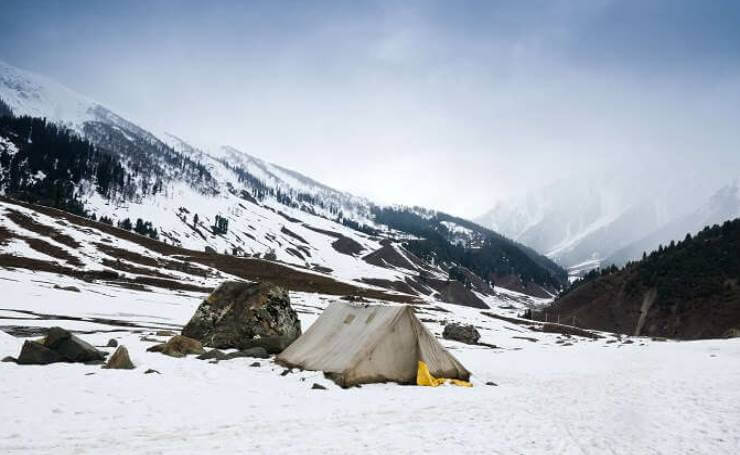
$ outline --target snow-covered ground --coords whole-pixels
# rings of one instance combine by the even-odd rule
[[[618,453],[627,454],[736,453],[740,447],[740,340],[717,340],[694,342],[658,342],[640,338],[622,339],[609,335],[595,342],[532,331],[526,326],[487,317],[478,310],[434,302],[419,307],[418,317],[438,336],[444,319],[474,323],[482,333],[482,341],[498,345],[498,349],[442,341],[473,373],[471,389],[448,386],[433,388],[379,384],[343,390],[316,372],[295,372],[281,377],[282,368],[267,360],[259,360],[260,367],[249,366],[256,359],[237,359],[213,364],[193,358],[176,359],[145,351],[151,343],[139,339],[160,330],[185,324],[204,294],[165,291],[143,292],[80,282],[50,274],[0,270],[0,328],[56,325],[83,332],[82,338],[102,347],[112,337],[127,347],[137,368],[131,371],[105,370],[92,366],[61,364],[40,367],[0,363],[0,453],[421,453]],[[331,298],[314,294],[290,293],[306,330]],[[20,340],[0,333],[0,356],[17,355]],[[80,286],[80,293],[54,289],[54,284]],[[311,390],[314,383],[325,385],[329,390]],[[162,373],[143,374],[150,367]]]

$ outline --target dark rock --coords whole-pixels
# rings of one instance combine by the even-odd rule
[[[140,336],[140,341],[145,342],[151,342],[158,343],[162,340],[160,340],[146,336],[142,336],[141,338]]]
[[[326,390],[328,389],[324,386],[317,383],[314,383],[311,388],[313,390]]]
[[[88,343],[73,335],[68,331],[58,327],[53,327],[48,330],[44,339],[40,341],[25,341],[18,359],[18,364],[37,364],[44,365],[57,362],[78,362],[82,363],[95,362],[101,362],[105,359],[104,354]]]
[[[173,357],[179,358],[184,357],[189,354],[205,354],[206,352],[201,343],[197,340],[188,337],[186,336],[178,335],[173,337],[166,343],[153,346],[147,349],[148,352],[158,352]]]
[[[281,372],[281,376],[286,376],[291,373],[291,369],[286,369]]]
[[[294,341],[301,333],[300,321],[296,312],[291,306],[287,291],[281,288],[268,283],[249,283],[233,281],[225,281],[210,296],[203,301],[189,322],[182,331],[182,335],[199,340],[206,345],[221,349],[232,348],[243,350],[255,347],[262,347],[269,353],[279,353]]]
[[[163,330],[162,331],[158,331],[153,335],[157,336],[166,337],[171,337],[177,335],[175,332],[167,330]]]
[[[486,382],[486,385],[491,386],[497,386],[499,385],[494,382],[490,381]]]
[[[209,360],[214,359],[219,360],[223,360],[227,359],[227,355],[223,352],[217,349],[214,349],[209,351],[204,354],[197,356],[197,359],[204,360]]]
[[[442,334],[443,338],[461,342],[468,344],[476,344],[480,338],[480,334],[474,326],[470,325],[455,323],[450,323],[445,326]]]
[[[13,357],[9,356],[5,356],[7,357],[3,358],[1,362],[6,362],[11,363],[9,362],[16,363],[17,363],[17,359]]]
[[[106,346],[109,347],[117,347],[118,345],[118,343],[116,339],[110,339],[107,344]]]
[[[65,357],[58,353],[37,342],[26,340],[23,345],[19,356],[16,363],[20,365],[45,365],[57,362],[62,362],[66,361]]]
[[[606,344],[612,344],[617,342],[619,340],[614,339],[610,339],[606,341]]]
[[[54,289],[69,291],[74,292],[81,292],[80,289],[74,286],[66,286],[54,285]]]
[[[206,254],[217,254],[216,250],[209,246],[206,246],[204,250]]]
[[[135,367],[130,358],[127,348],[124,346],[119,346],[114,353],[106,363],[104,368],[111,369],[134,369]]]
[[[625,344],[633,344],[634,342],[633,340],[629,339],[626,340],[622,343]]]
[[[84,374],[86,375],[84,376],[88,376],[95,375],[95,373],[93,372],[89,372]]]
[[[225,359],[227,360],[244,357],[258,358],[265,359],[270,357],[266,349],[262,347],[254,347],[225,355]]]
[[[155,373],[158,374],[162,374],[158,371],[153,369],[148,369],[143,373],[146,374],[151,374]]]
[[[216,364],[220,362],[220,360],[214,359],[215,360],[211,360],[207,363],[212,364]]]
[[[260,362],[254,362],[249,365],[251,367],[259,367],[261,366]]]
[[[59,327],[52,327],[47,333],[43,345],[47,348],[54,351],[63,356],[66,361],[73,362],[79,362],[100,361],[105,360],[104,354],[96,349],[95,347],[72,334],[68,331]]]
[[[82,362],[86,365],[105,365],[106,362],[103,360],[90,360],[92,361],[88,361]]]

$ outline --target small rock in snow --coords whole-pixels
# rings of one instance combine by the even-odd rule
[[[224,360],[228,357],[225,353],[217,349],[214,349],[207,352],[196,357],[197,359],[202,360]]]
[[[104,368],[111,369],[134,369],[135,367],[130,358],[128,352],[127,348],[124,346],[119,346],[115,352],[110,358],[107,362]]]
[[[118,343],[116,339],[109,339],[106,346],[109,347],[118,347]]]
[[[61,286],[57,284],[58,285],[54,285],[54,289],[62,290],[66,291],[77,292],[81,292],[80,289],[74,286]]]
[[[328,389],[324,386],[317,383],[314,383],[311,389],[314,390],[326,390]]]
[[[155,373],[158,374],[162,374],[158,371],[153,369],[148,369],[143,373],[146,374],[151,374]]]

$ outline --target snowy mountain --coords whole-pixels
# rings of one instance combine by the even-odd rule
[[[659,245],[666,245],[673,241],[683,240],[686,234],[694,234],[704,227],[722,223],[740,216],[740,178],[720,189],[710,197],[693,212],[670,221],[647,235],[613,252],[604,262],[608,264],[615,264],[621,266],[630,261],[639,259],[643,253],[652,251]]]
[[[206,250],[235,256],[266,259],[366,285],[416,295],[448,295],[473,306],[485,306],[486,296],[494,295],[492,281],[543,297],[555,292],[564,283],[564,274],[555,264],[528,249],[475,224],[430,211],[420,218],[416,209],[400,208],[380,223],[382,208],[364,199],[331,188],[295,171],[270,163],[229,146],[195,146],[173,133],[155,134],[104,107],[45,78],[2,64],[0,68],[0,99],[7,103],[16,117],[2,117],[0,190],[3,194],[56,207],[161,240],[175,246],[200,251]],[[83,142],[54,127],[54,123],[71,129]],[[448,280],[452,269],[466,271],[454,274],[462,281]]]
[[[658,243],[682,238],[688,232],[693,232],[707,224],[712,224],[732,218],[732,209],[711,209],[711,184],[703,183],[698,179],[676,182],[663,181],[635,173],[625,178],[607,175],[580,178],[562,179],[548,186],[511,201],[501,203],[481,217],[477,221],[541,252],[570,270],[572,275],[580,275],[604,263],[623,262],[639,257],[643,250],[633,251],[640,240],[639,247],[649,251],[657,247]],[[677,233],[658,234],[673,224],[679,225]],[[692,216],[693,212],[709,211],[716,215]]]

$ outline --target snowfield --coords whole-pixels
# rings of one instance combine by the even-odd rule
[[[740,443],[740,340],[715,340],[695,342],[664,342],[611,336],[596,341],[532,331],[526,326],[484,316],[479,310],[435,302],[418,306],[417,316],[439,337],[443,320],[472,322],[481,330],[482,341],[498,345],[498,349],[441,341],[473,374],[473,389],[446,386],[433,388],[379,384],[344,390],[315,372],[293,372],[282,377],[283,368],[268,360],[258,360],[260,367],[249,366],[257,359],[237,359],[213,364],[193,358],[177,359],[144,351],[153,343],[141,340],[142,336],[166,340],[153,334],[159,330],[176,329],[187,321],[205,294],[166,291],[144,292],[83,282],[47,273],[0,270],[1,289],[0,330],[13,331],[12,326],[37,327],[59,326],[80,332],[81,337],[101,347],[112,337],[128,348],[137,369],[126,371],[74,364],[25,366],[1,362],[0,453],[348,453],[552,453],[571,454],[614,453],[628,454],[737,453]],[[291,292],[292,303],[302,318],[304,332],[333,297]],[[21,340],[0,332],[0,356],[17,355]],[[54,289],[54,284],[79,286],[81,293]],[[496,314],[512,316],[516,310],[498,308],[490,301]],[[311,390],[314,382],[326,386],[328,390]],[[500,305],[510,309],[510,301],[501,301]],[[162,373],[144,374],[150,368]]]

